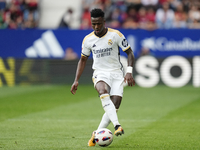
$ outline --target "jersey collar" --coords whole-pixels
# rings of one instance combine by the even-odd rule
[[[104,37],[107,33],[108,32],[108,28],[106,28],[106,32],[101,36],[97,36],[94,31],[94,34],[95,36],[99,38],[100,38]]]

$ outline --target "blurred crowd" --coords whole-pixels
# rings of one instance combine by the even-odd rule
[[[0,29],[21,29],[34,28],[38,27],[39,16],[38,7],[38,1],[40,0],[0,0]]]
[[[83,11],[82,9],[81,24],[80,29],[87,29],[91,28],[90,15],[90,10],[94,8],[100,8],[105,11],[105,15],[106,23],[108,27],[116,28],[135,29],[141,28],[139,29],[153,30],[159,28],[163,29],[178,28],[189,28],[195,29],[200,28],[200,0],[83,0],[82,5]]]
[[[140,28],[141,29],[151,30],[158,29],[183,28],[196,29],[200,29],[200,0],[82,0],[81,11],[80,25],[79,29],[91,29],[90,10],[94,8],[102,8],[105,12],[106,26],[113,28],[136,29]],[[39,23],[39,0],[0,0],[0,29],[18,29],[33,28],[37,28]],[[64,15],[58,27],[67,28],[72,28],[73,14],[75,10],[69,8]]]

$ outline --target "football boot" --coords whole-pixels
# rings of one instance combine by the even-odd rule
[[[116,135],[116,136],[124,134],[124,131],[122,127],[118,125],[118,126],[115,127],[115,130],[114,135]]]
[[[91,147],[96,145],[95,138],[95,131],[93,131],[92,136],[88,142],[88,146]]]

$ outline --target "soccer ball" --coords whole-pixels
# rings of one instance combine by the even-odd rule
[[[101,128],[101,129],[96,130],[95,137],[95,142],[100,146],[105,147],[111,144],[113,140],[113,135],[111,131],[109,129],[105,128]]]

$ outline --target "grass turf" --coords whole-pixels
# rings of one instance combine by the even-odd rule
[[[195,150],[200,149],[200,94],[199,89],[191,86],[187,86],[175,89],[164,86],[157,86],[153,88],[127,87],[125,88],[123,100],[118,115],[119,120],[125,131],[125,135],[118,137],[114,137],[113,143],[109,146],[105,148],[100,147],[97,145],[94,147],[87,147],[87,142],[91,135],[92,131],[96,129],[104,112],[97,94],[92,86],[80,85],[76,95],[70,94],[70,86],[42,86],[33,86],[25,87],[19,86],[11,88],[7,87],[0,88],[0,150],[55,150],[92,149],[126,150],[130,149],[145,150],[153,149],[186,150]],[[108,127],[113,133],[115,131],[111,123]]]

